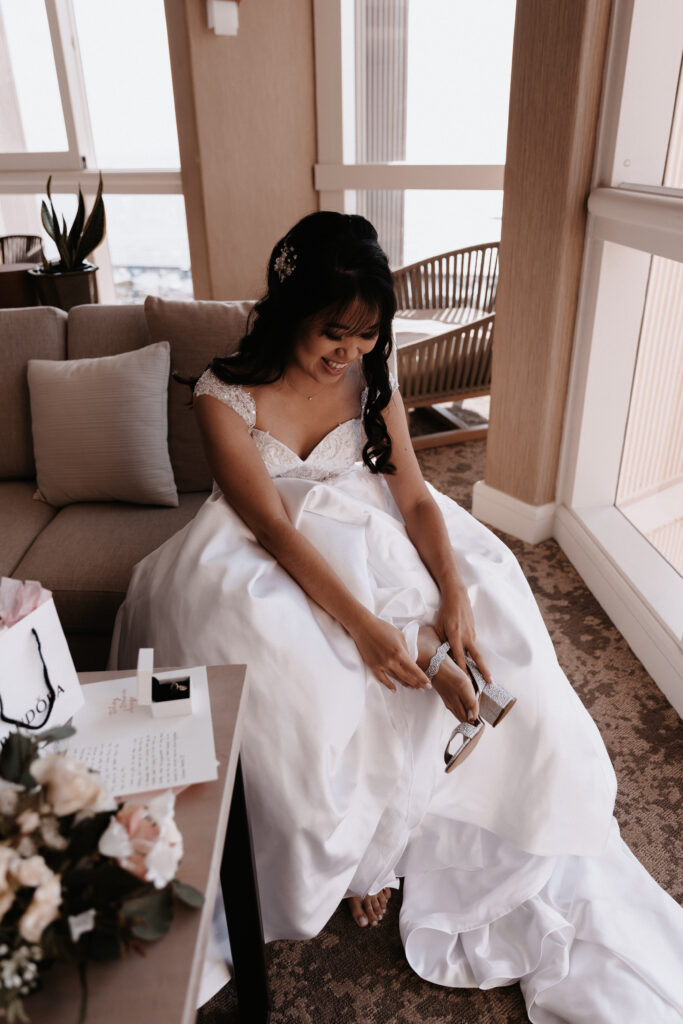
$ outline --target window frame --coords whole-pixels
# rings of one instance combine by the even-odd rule
[[[181,168],[120,170],[101,168],[97,165],[75,18],[72,0],[44,0],[48,19],[69,150],[56,152],[0,153],[0,196],[21,194],[40,196],[45,194],[46,172],[52,175],[52,193],[77,193],[80,186],[88,208],[95,197],[101,172],[104,194],[148,195],[183,194]],[[101,303],[117,303],[108,241],[107,236],[92,257],[98,265],[98,290]]]
[[[556,539],[623,636],[676,709],[683,715],[683,579],[615,505],[617,488],[652,255],[683,262],[683,190],[623,181],[628,151],[624,140],[637,138],[637,125],[644,112],[629,100],[635,75],[642,75],[648,63],[661,62],[662,56],[635,21],[636,0],[616,0],[611,28],[593,185],[589,198],[584,257],[557,486]],[[638,177],[653,180],[664,170],[667,148],[660,136],[658,146],[648,148],[633,171]],[[671,80],[677,83],[680,67],[658,75],[658,105],[672,107]],[[682,17],[669,0],[668,15]],[[666,119],[658,118],[660,133]]]
[[[344,54],[343,41],[353,37],[353,17],[349,4],[342,0],[314,0],[314,24],[318,157],[314,170],[314,187],[319,193],[320,209],[354,213],[355,198],[350,193],[366,190],[503,190],[504,164],[451,164],[353,163],[345,162],[345,157],[353,155],[354,144],[347,131],[351,118],[345,117],[345,101],[352,105],[350,93],[344,89]],[[347,45],[346,54],[352,51]]]

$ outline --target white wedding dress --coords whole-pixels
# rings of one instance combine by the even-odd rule
[[[445,986],[488,988],[520,981],[530,1020],[539,1024],[655,1024],[680,1021],[683,1008],[683,912],[628,851],[612,815],[617,782],[599,732],[563,673],[529,586],[512,552],[488,529],[434,488],[473,608],[479,645],[494,679],[517,696],[517,705],[496,730],[488,728],[474,753],[451,774],[444,774],[443,749],[455,722],[435,692],[402,688],[393,694],[375,680],[346,631],[311,599],[263,548],[216,488],[192,522],[137,565],[114,632],[111,667],[134,667],[139,646],[153,646],[160,664],[247,663],[251,686],[242,752],[266,940],[314,937],[324,926],[345,895],[372,893],[405,878],[400,927],[408,962],[421,977]],[[219,397],[243,416],[293,523],[322,553],[351,591],[377,615],[401,628],[415,657],[418,624],[434,621],[440,594],[407,534],[385,480],[359,462],[364,437],[360,418],[341,423],[303,460],[281,442],[255,427],[256,409],[249,391],[224,384],[207,371],[194,392]]]

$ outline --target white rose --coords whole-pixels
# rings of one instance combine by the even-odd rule
[[[113,817],[110,821],[106,830],[102,833],[98,845],[98,850],[102,854],[116,859],[122,861],[133,855],[133,846],[126,828],[118,821]]]
[[[162,889],[174,878],[182,855],[182,844],[172,844],[164,840],[160,839],[145,858],[146,870],[146,879],[154,884],[156,888]]]
[[[99,775],[91,771],[84,765],[65,755],[51,754],[37,759],[30,765],[30,772],[38,784],[47,786],[48,798],[55,815],[59,817],[85,810],[92,812],[115,809],[116,804],[109,794],[105,784]]]
[[[7,890],[0,895],[0,921],[1,921],[14,902],[15,894],[13,890]]]
[[[12,877],[20,886],[31,887],[35,888],[49,881],[53,874],[46,864],[42,856],[36,855],[27,858],[15,857],[11,863],[9,870]]]
[[[16,853],[20,856],[27,859],[32,856],[33,856],[38,852],[38,848],[36,844],[30,836],[24,835],[20,840],[16,847]]]
[[[169,820],[161,830],[160,838],[166,841],[178,849],[179,860],[183,856],[183,842],[182,835],[176,825],[174,820]]]
[[[28,834],[34,832],[40,824],[40,815],[34,811],[27,809],[17,816],[16,820],[22,834]]]
[[[58,820],[53,814],[47,816],[43,816],[40,829],[43,840],[47,847],[54,850],[65,850],[68,846],[68,839],[60,833],[58,826]]]
[[[94,908],[91,908],[78,915],[73,915],[68,917],[68,921],[72,942],[77,943],[81,935],[94,929],[96,912]]]
[[[174,819],[175,796],[171,789],[152,798],[146,806],[147,814],[161,830],[166,824]]]
[[[59,876],[50,872],[51,877],[35,889],[32,900],[27,909],[19,921],[19,932],[24,940],[31,943],[36,943],[40,942],[44,929],[58,917],[58,909],[61,903],[61,880]]]
[[[10,884],[8,875],[11,862],[15,859],[16,855],[15,851],[11,848],[4,845],[0,845],[0,922],[14,902],[15,895],[14,890]]]
[[[0,845],[0,894],[9,887],[9,883],[7,877],[7,873],[10,865],[16,856],[16,851],[11,847],[4,845]]]

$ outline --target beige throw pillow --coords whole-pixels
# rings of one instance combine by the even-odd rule
[[[39,497],[55,506],[88,501],[123,501],[141,504],[178,506],[178,498],[167,446],[167,398],[170,367],[170,348],[168,342],[161,342],[119,355],[72,360],[28,360],[28,370],[33,440]]]

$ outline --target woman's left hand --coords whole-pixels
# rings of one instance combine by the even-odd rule
[[[465,652],[469,653],[476,663],[488,684],[493,680],[477,647],[473,613],[466,588],[462,586],[458,586],[442,596],[442,602],[434,626],[441,639],[449,642],[454,660],[462,670],[466,672]]]

